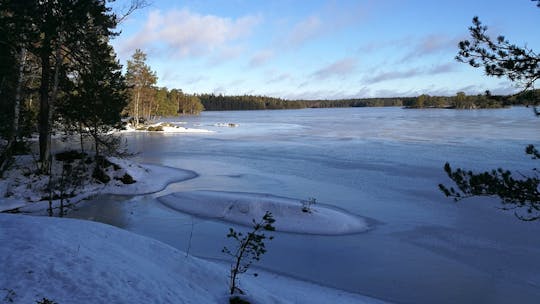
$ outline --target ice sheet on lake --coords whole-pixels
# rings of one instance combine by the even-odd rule
[[[268,194],[210,191],[191,191],[189,192],[177,192],[158,198],[163,204],[175,210],[207,218],[211,218],[248,226],[252,225],[252,219],[260,220],[267,210],[271,212],[276,220],[275,225],[277,231],[311,234],[330,235],[348,234],[362,232],[368,230],[369,226],[366,220],[342,210],[325,205],[317,204],[312,205],[309,212],[303,212],[301,200],[276,196]]]

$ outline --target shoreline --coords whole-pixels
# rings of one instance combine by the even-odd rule
[[[229,296],[226,292],[228,268],[226,264],[189,256],[184,252],[159,241],[124,229],[93,221],[65,218],[38,216],[45,211],[47,202],[25,202],[24,206],[18,207],[19,211],[30,214],[8,214],[4,211],[0,212],[0,222],[4,228],[0,233],[0,237],[11,241],[0,249],[0,259],[4,260],[6,277],[0,284],[18,302],[33,302],[35,296],[65,303],[75,300],[81,303],[92,303],[95,299],[90,296],[101,284],[99,300],[113,302],[121,298],[123,302],[144,303],[163,297],[164,292],[190,302],[226,302]],[[254,279],[249,273],[242,277],[242,285],[252,303],[288,303],[298,298],[309,299],[309,303],[386,303],[373,298],[329,287],[262,269],[262,277]],[[96,192],[92,189],[79,195],[72,204],[80,203],[91,197],[108,194],[136,196],[160,192],[172,184],[196,178],[198,174],[193,171],[153,164],[140,164],[126,160],[123,165],[143,169],[146,179],[156,181],[155,176],[165,177],[158,183],[149,182],[134,189],[128,185],[117,188],[105,186]],[[129,283],[135,275],[140,282],[150,280],[162,286],[156,291],[134,291]],[[210,288],[206,287],[195,295],[186,293],[187,289],[193,294],[193,285],[204,286],[210,280]],[[165,264],[153,270],[143,265],[154,263]],[[51,277],[50,266],[60,272]],[[103,270],[115,276],[103,276]],[[33,275],[24,275],[29,268]],[[125,268],[126,263],[137,266]],[[133,294],[138,294],[137,300],[133,301]],[[90,267],[94,271],[89,272],[84,267]],[[70,287],[60,289],[58,284]],[[107,284],[113,287],[108,289],[102,285]],[[133,174],[141,180],[143,175]],[[83,280],[85,284],[72,284]],[[149,254],[147,248],[152,248],[153,253]],[[158,262],[151,257],[160,257]],[[173,269],[184,269],[169,272]],[[51,258],[60,256],[65,258]],[[49,239],[54,235],[54,240]]]
[[[137,181],[131,184],[121,184],[120,182],[111,180],[108,184],[99,184],[95,183],[86,185],[74,196],[67,198],[65,203],[71,205],[77,204],[84,200],[97,196],[109,194],[115,195],[145,195],[159,192],[165,189],[171,184],[197,178],[198,174],[194,171],[160,165],[140,163],[134,161],[110,157],[109,160],[118,165]],[[3,199],[0,200],[0,213],[16,213],[37,214],[45,212],[48,207],[48,200],[44,200],[40,199],[41,192],[32,192],[32,189],[25,189],[27,185],[33,183],[30,179],[18,174],[14,174],[0,181],[0,188]],[[60,204],[60,199],[52,200],[53,209],[57,209]],[[12,196],[5,197],[6,191],[14,191]],[[157,180],[155,176],[161,177]],[[14,192],[19,190],[19,194]]]

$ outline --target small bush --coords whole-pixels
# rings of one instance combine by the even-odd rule
[[[126,173],[120,178],[116,178],[114,179],[119,180],[124,184],[132,184],[136,182],[133,178],[132,176],[127,173]]]
[[[102,168],[106,168],[112,166],[116,165],[115,164],[109,161],[106,157],[102,156],[97,156],[96,158],[96,162],[98,166]]]
[[[302,208],[302,212],[308,213],[312,213],[312,204],[313,206],[316,202],[316,199],[312,197],[307,200],[301,200]]]
[[[55,155],[55,159],[58,161],[66,162],[71,163],[75,160],[81,160],[88,154],[74,150],[70,150],[68,151],[60,152]]]
[[[52,300],[46,299],[48,298],[44,298],[41,300],[36,301],[37,304],[58,304],[58,303]]]
[[[226,247],[222,248],[222,252],[234,258],[231,266],[230,275],[230,281],[229,285],[230,295],[233,295],[238,292],[243,295],[243,291],[238,286],[238,275],[246,272],[254,261],[259,261],[261,257],[266,251],[264,240],[267,239],[272,240],[273,236],[267,237],[262,231],[275,231],[273,224],[275,220],[270,212],[267,211],[260,222],[253,221],[253,230],[246,234],[236,231],[232,228],[230,228],[226,238],[232,238],[237,242],[237,247],[232,251]],[[244,303],[242,302],[233,302],[234,298],[242,300],[237,297],[230,297],[230,303]]]
[[[100,168],[97,166],[96,166],[93,171],[92,176],[95,179],[104,184],[108,183],[110,181],[110,177]]]
[[[13,155],[25,155],[30,153],[31,151],[27,143],[23,141],[15,141],[13,144]]]

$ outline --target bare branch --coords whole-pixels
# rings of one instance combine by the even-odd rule
[[[133,13],[137,10],[145,8],[151,5],[152,3],[148,0],[130,0],[130,5],[126,6],[121,9],[122,13],[118,16],[116,20],[117,24],[121,23],[125,20]]]

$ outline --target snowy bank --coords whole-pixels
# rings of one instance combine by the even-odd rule
[[[134,234],[118,228],[98,223],[78,220],[6,214],[0,214],[0,264],[2,268],[0,279],[0,299],[10,303],[33,303],[45,297],[60,304],[75,303],[226,303],[228,266],[192,257],[161,242]],[[247,275],[241,278],[241,286],[255,303],[384,303],[378,300],[291,279],[259,271],[259,278]]]
[[[184,123],[169,123],[162,122],[156,123],[151,125],[143,126],[136,128],[128,123],[125,130],[121,130],[120,133],[133,132],[145,132],[161,134],[170,133],[214,133],[216,132],[205,129],[191,128],[182,127],[177,124],[186,124]]]
[[[105,168],[105,173],[111,177],[110,181],[105,184],[97,182],[88,176],[82,178],[86,180],[82,186],[73,189],[74,195],[69,198],[69,203],[73,204],[93,195],[103,194],[136,195],[151,193],[163,190],[168,184],[195,178],[197,174],[191,171],[149,164],[139,164],[127,159],[111,157],[107,160],[117,165]],[[31,174],[35,167],[31,156],[18,156],[13,170],[6,172],[4,179],[0,180],[0,211],[16,209],[25,212],[33,212],[45,210],[48,206],[47,194],[48,178]],[[119,179],[127,173],[135,182],[127,185]],[[58,206],[60,200],[53,200],[53,206]],[[58,165],[59,161],[54,163]]]
[[[250,226],[253,219],[260,219],[267,211],[271,212],[276,220],[276,231],[299,233],[329,235],[334,235],[356,233],[368,230],[369,226],[365,219],[359,217],[329,206],[318,204],[311,205],[309,212],[303,211],[301,200],[275,196],[266,194],[209,191],[176,192],[158,198],[163,204],[175,210],[203,217],[217,219],[234,223]]]

